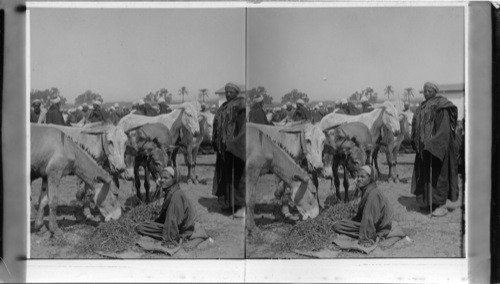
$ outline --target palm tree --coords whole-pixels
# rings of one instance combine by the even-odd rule
[[[179,95],[183,96],[182,97],[182,103],[184,103],[184,97],[185,95],[189,95],[189,93],[187,89],[188,88],[184,86],[183,85],[179,91]]]
[[[208,99],[208,89],[206,88],[202,88],[204,89],[200,89],[200,91],[199,95],[202,99],[203,103],[206,96]]]
[[[387,96],[389,100],[391,94],[392,96],[394,93],[393,87],[390,85],[388,85],[384,90],[384,91]]]
[[[413,88],[409,87],[410,88],[405,88],[405,96],[409,104],[411,97],[415,97],[414,96]]]

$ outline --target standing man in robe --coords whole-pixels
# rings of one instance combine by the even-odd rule
[[[51,97],[50,101],[51,105],[46,113],[45,122],[47,124],[66,125],[62,113],[60,109],[60,103],[61,99],[58,95]]]
[[[106,113],[101,108],[101,101],[100,101],[96,99],[92,102],[93,106],[93,109],[89,117],[89,122],[92,123],[96,122],[105,121],[107,117]]]
[[[117,103],[115,103],[114,106],[116,115],[118,116],[118,120],[121,119],[124,115],[123,116],[123,111],[119,104]]]
[[[364,113],[371,112],[373,109],[372,105],[369,102],[368,98],[365,96],[363,96],[360,101],[361,101],[362,109],[362,113]]]
[[[35,99],[32,103],[32,105],[33,109],[31,109],[30,114],[30,122],[33,123],[38,123],[39,118],[41,111],[41,102],[39,99]]]
[[[225,85],[226,100],[215,113],[213,124],[213,147],[216,152],[216,166],[214,175],[213,190],[213,194],[217,196],[223,211],[233,211],[235,217],[244,217],[245,209],[245,178],[244,176],[245,162],[227,150],[228,143],[234,140],[241,132],[245,131],[246,109],[245,100],[245,96],[240,94],[240,88],[235,84],[229,83]]]
[[[300,99],[296,101],[297,108],[294,113],[292,119],[294,121],[307,120],[311,120],[312,118],[312,116],[310,112],[305,106],[304,100]]]
[[[458,182],[457,163],[455,149],[455,131],[457,124],[457,107],[445,98],[437,95],[439,91],[438,85],[433,82],[426,82],[424,86],[424,93],[425,101],[416,109],[412,123],[412,146],[416,152],[411,188],[411,193],[415,195],[419,203],[423,204],[425,209],[429,208],[432,215],[438,217],[444,216],[449,212],[445,206],[447,199],[455,202],[458,198]]]
[[[89,123],[89,119],[91,114],[91,111],[87,103],[83,103],[82,106],[82,119],[84,120],[83,124]]]
[[[323,117],[320,111],[320,109],[319,105],[315,105],[311,113],[312,119],[312,123],[316,123],[320,121],[321,121],[322,117]]]
[[[164,97],[160,97],[158,100],[159,110],[159,114],[167,114],[171,112],[172,111],[166,102],[165,98]]]
[[[266,114],[263,109],[264,99],[259,93],[258,95],[254,97],[253,102],[254,102],[249,112],[249,122],[267,125],[270,123],[267,119]]]
[[[146,102],[142,99],[140,100],[139,101],[139,105],[138,110],[140,110],[142,114],[142,115],[149,116],[156,116],[157,114],[157,113],[150,104]]]

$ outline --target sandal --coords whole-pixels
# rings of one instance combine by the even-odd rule
[[[432,212],[432,216],[438,217],[442,217],[446,215],[447,215],[448,211],[444,206],[441,206],[437,208]]]

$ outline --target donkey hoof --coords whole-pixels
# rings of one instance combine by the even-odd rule
[[[257,239],[261,238],[262,234],[262,231],[258,228],[255,226],[252,228],[247,228],[247,232],[249,237],[255,238]]]
[[[51,236],[57,238],[62,236],[63,235],[63,231],[59,228],[56,229],[52,231],[51,232]]]
[[[46,233],[47,233],[48,230],[47,227],[42,224],[43,225],[38,228],[35,227],[36,231],[36,234],[40,236],[42,236]]]
[[[33,227],[35,231],[41,231],[44,227],[43,219],[41,222],[35,221],[34,226],[35,227]],[[46,228],[45,229],[46,231]]]

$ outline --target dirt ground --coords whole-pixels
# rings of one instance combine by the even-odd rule
[[[393,211],[396,223],[408,237],[401,240],[391,247],[386,249],[377,248],[369,255],[356,252],[340,252],[337,258],[377,257],[464,257],[464,212],[462,187],[459,200],[453,203],[448,201],[447,206],[449,212],[446,216],[438,218],[430,218],[428,213],[421,211],[414,197],[410,192],[411,177],[413,168],[414,154],[401,154],[398,158],[398,171],[401,181],[400,183],[387,182],[388,166],[382,153],[379,157],[379,164],[382,176],[378,183],[379,187],[388,199]],[[276,186],[276,179],[273,174],[260,177],[258,188],[256,211],[256,223],[262,232],[260,236],[247,238],[246,258],[307,258],[286,249],[281,245],[292,229],[294,222],[287,219],[285,223],[279,213],[279,209],[275,206],[274,193]],[[330,189],[330,180],[320,179],[319,194],[321,207],[330,206],[335,198]]]
[[[240,259],[245,257],[250,258],[308,258],[285,249],[281,245],[296,222],[283,219],[279,212],[279,207],[275,206],[274,191],[276,187],[276,178],[272,175],[264,175],[259,179],[256,210],[256,223],[263,233],[258,237],[245,237],[243,219],[234,219],[227,215],[222,214],[215,198],[211,195],[215,155],[199,155],[197,171],[200,183],[194,184],[181,183],[181,187],[196,206],[200,222],[212,240],[202,244],[195,250],[180,250],[173,258],[199,258],[203,259],[224,258]],[[377,248],[370,255],[354,252],[340,252],[337,258],[378,257],[464,257],[464,210],[462,189],[461,196],[457,202],[447,204],[449,212],[447,216],[439,218],[430,218],[428,213],[422,211],[410,191],[414,154],[401,154],[398,159],[398,172],[401,179],[400,184],[386,181],[388,169],[385,159],[381,154],[379,160],[382,176],[378,184],[392,206],[396,223],[408,237],[403,239],[390,248],[385,249]],[[31,232],[31,258],[106,258],[93,252],[81,252],[75,248],[92,229],[99,224],[90,222],[76,222],[74,215],[75,207],[71,204],[75,201],[76,181],[75,177],[65,177],[62,182],[61,196],[59,200],[58,223],[63,232],[61,237],[51,237],[49,232]],[[330,189],[330,180],[320,179],[319,194],[321,207],[326,208],[332,204],[335,198]],[[131,182],[126,182],[120,189],[120,199],[127,207],[137,202]],[[136,253],[134,258],[170,258],[163,254],[143,252],[139,247],[131,247],[130,251]],[[41,178],[32,183],[31,193],[32,199],[32,208],[36,205],[41,184]],[[180,155],[177,162],[183,175],[188,172]],[[31,212],[31,226],[35,215]],[[47,214],[44,222],[48,222]]]
[[[206,259],[221,258],[240,259],[244,257],[244,248],[245,244],[244,233],[244,219],[234,219],[230,216],[221,214],[216,198],[212,196],[212,183],[215,161],[215,155],[198,155],[197,173],[200,183],[196,184],[181,183],[181,188],[194,203],[198,214],[198,220],[210,236],[209,240],[199,245],[196,249],[186,250],[182,249],[173,256],[173,258],[189,258]],[[31,258],[42,258],[46,259],[57,258],[106,258],[98,254],[91,252],[82,252],[76,249],[77,244],[85,240],[81,239],[98,224],[90,222],[76,222],[74,214],[76,208],[72,205],[75,199],[76,187],[76,177],[64,177],[61,186],[57,218],[59,227],[64,231],[61,237],[51,237],[49,232],[31,232],[30,240],[31,244]],[[131,181],[121,181],[124,185],[120,187],[119,199],[124,204],[128,206],[137,202],[134,189]],[[139,247],[131,247],[130,251],[135,253],[136,258],[171,258],[163,254],[143,252]],[[32,209],[37,202],[41,186],[41,178],[31,184]],[[187,172],[182,155],[178,155],[177,162],[185,178]],[[35,213],[31,211],[31,226],[33,226]],[[48,224],[48,209],[44,223]],[[150,193],[154,192],[155,187],[153,182]]]

